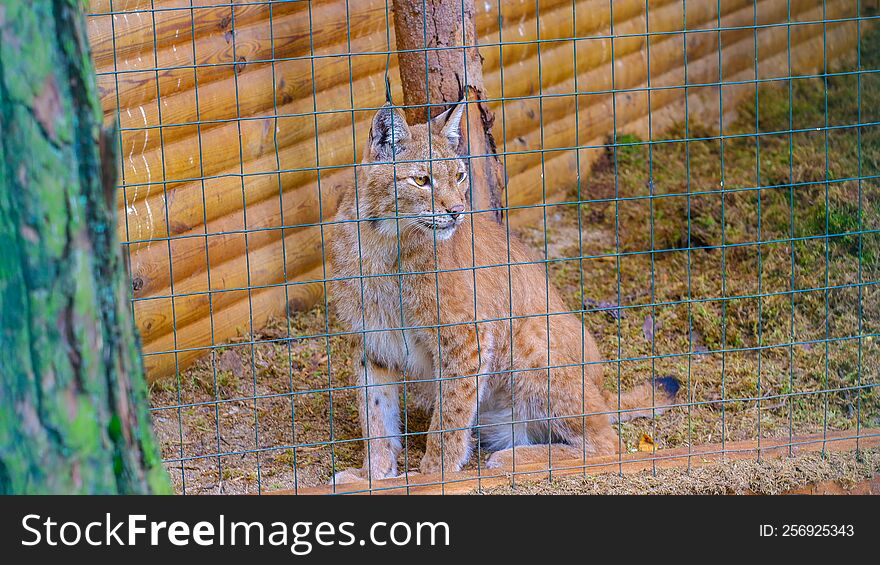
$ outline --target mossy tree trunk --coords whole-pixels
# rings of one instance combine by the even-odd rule
[[[497,156],[496,144],[492,132],[494,116],[484,101],[487,97],[484,86],[481,56],[477,47],[473,0],[394,0],[395,33],[397,49],[403,51],[398,56],[405,105],[415,107],[405,109],[409,123],[422,123],[443,111],[443,107],[416,106],[428,104],[447,104],[456,102],[465,94],[472,103],[468,105],[459,152],[470,156],[472,198],[474,210],[493,210],[496,220],[502,221],[501,203],[504,186],[503,166]]]
[[[138,342],[130,311],[130,292],[121,259],[112,202],[117,160],[113,152],[113,136],[103,134],[94,73],[86,34],[82,0],[0,0],[0,281],[0,493],[163,493],[171,491],[149,424],[144,377]]]

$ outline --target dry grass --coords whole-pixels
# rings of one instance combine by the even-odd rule
[[[747,108],[723,133],[744,135],[719,141],[716,132],[700,123],[682,124],[661,139],[694,141],[646,145],[621,131],[616,142],[628,144],[608,152],[582,187],[585,203],[548,207],[547,222],[518,233],[541,257],[547,248],[549,280],[561,289],[571,311],[586,309],[584,320],[609,362],[606,372],[607,387],[625,389],[654,375],[676,375],[686,386],[685,405],[655,418],[620,425],[624,449],[633,450],[641,433],[651,434],[658,448],[786,435],[833,429],[880,425],[880,394],[877,389],[880,346],[877,338],[852,336],[880,333],[880,288],[875,284],[880,278],[880,187],[878,179],[836,181],[880,174],[880,128],[843,128],[824,131],[826,98],[821,78],[793,81],[794,104],[790,107],[787,87],[761,86],[757,108]],[[152,392],[153,418],[166,458],[186,460],[167,464],[179,492],[250,492],[315,485],[329,480],[331,472],[360,464],[361,447],[351,372],[351,350],[343,337],[322,337],[344,329],[320,306],[271,325],[240,345],[230,345]],[[880,76],[863,75],[860,118],[855,75],[828,79],[828,124],[837,125],[880,122],[880,108],[869,100],[880,87]],[[409,413],[407,449],[400,463],[415,468],[424,447],[425,414]],[[738,464],[721,468],[727,490],[738,475],[743,481],[775,464]],[[874,32],[864,41],[862,68],[880,68],[880,34]],[[760,132],[804,131],[755,137],[756,123]]]

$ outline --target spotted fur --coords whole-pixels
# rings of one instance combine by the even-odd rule
[[[361,359],[356,369],[360,394],[359,411],[366,446],[364,467],[338,473],[337,482],[395,477],[400,449],[400,387],[405,380],[416,383],[411,400],[432,411],[426,450],[419,469],[424,473],[459,470],[470,459],[476,438],[494,454],[489,465],[505,465],[516,454],[517,461],[547,460],[547,445],[558,444],[571,456],[615,453],[619,442],[611,421],[650,414],[652,405],[670,404],[677,388],[667,379],[654,389],[649,383],[621,396],[619,414],[617,395],[604,392],[601,360],[594,339],[578,317],[568,313],[556,289],[547,286],[544,269],[489,213],[470,213],[467,200],[467,165],[455,152],[464,104],[459,104],[427,124],[409,126],[400,111],[387,106],[376,112],[356,187],[343,198],[330,238],[334,279],[330,292],[338,315],[359,337],[355,346]]]

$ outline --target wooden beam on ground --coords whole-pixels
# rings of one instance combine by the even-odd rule
[[[577,459],[553,459],[553,477],[574,476],[586,473],[593,475],[608,473],[636,473],[654,468],[661,469],[699,467],[729,461],[755,459],[759,453],[757,440],[748,440],[724,443],[708,444],[686,448],[662,449],[652,453],[642,452]],[[516,469],[482,469],[453,473],[410,476],[409,481],[404,478],[397,478],[339,485],[334,489],[332,485],[297,489],[296,494],[467,494],[477,489],[510,485],[513,476],[518,483],[546,480],[548,475],[546,463],[517,464]],[[855,430],[828,432],[824,439],[822,433],[781,439],[765,439],[761,441],[760,454],[761,458],[779,458],[789,454],[789,448],[794,455],[826,451],[839,452],[880,447],[880,429],[863,429],[857,437]],[[791,491],[802,494],[836,494],[844,489],[831,480]],[[859,485],[857,489],[862,494],[880,493],[880,485],[876,476],[873,480]],[[294,494],[293,490],[282,490],[270,494]]]
[[[804,487],[787,491],[784,494],[821,495],[880,495],[880,474],[876,474],[870,479],[863,481],[844,487],[839,482],[834,480],[822,481],[804,486]]]

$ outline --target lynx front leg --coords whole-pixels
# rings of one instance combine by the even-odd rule
[[[485,379],[477,376],[480,369],[480,354],[478,349],[475,329],[454,326],[441,329],[440,335],[441,355],[435,362],[435,374],[440,380],[430,425],[426,451],[420,466],[421,473],[435,473],[441,470],[458,471],[469,459],[472,449],[472,434],[471,430],[477,409],[479,391],[483,388]]]
[[[362,469],[349,469],[336,474],[335,483],[382,479],[397,476],[397,459],[401,449],[400,431],[399,384],[401,377],[369,360],[359,363],[357,368],[359,392],[358,409],[364,441],[364,464]]]

